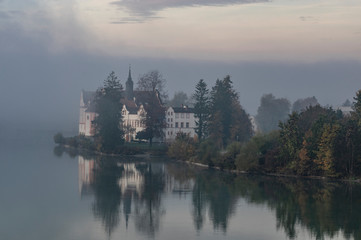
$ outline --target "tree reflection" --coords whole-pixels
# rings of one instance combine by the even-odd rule
[[[111,160],[107,159],[98,159],[96,162],[96,167],[94,171],[94,180],[93,185],[95,200],[92,207],[94,215],[96,218],[101,220],[107,234],[110,237],[113,231],[117,226],[119,222],[119,217],[121,198],[121,190],[118,184],[118,180],[121,175],[122,169],[118,167],[116,161]]]
[[[164,172],[160,166],[156,167],[156,165],[148,164],[138,169],[142,172],[144,178],[144,187],[141,192],[140,197],[135,203],[135,223],[136,229],[140,232],[144,233],[150,237],[154,237],[156,232],[159,230],[160,222],[161,217],[164,215],[165,211],[161,205],[161,195],[164,190],[165,185]]]
[[[135,161],[125,161],[110,159],[92,159],[88,160],[79,157],[79,174],[85,174],[79,177],[81,194],[95,194],[92,209],[94,216],[101,221],[106,233],[110,237],[120,222],[120,217],[124,218],[126,228],[131,219],[137,231],[153,239],[159,230],[165,211],[162,202],[163,192],[168,191],[190,200],[191,204],[190,212],[194,227],[197,232],[201,231],[208,220],[213,225],[213,229],[227,232],[229,223],[236,210],[237,202],[241,200],[253,205],[267,206],[274,214],[276,221],[275,228],[283,230],[289,239],[297,239],[299,229],[305,229],[315,239],[334,238],[340,233],[347,239],[361,239],[361,185],[357,183],[347,183],[318,180],[308,180],[296,178],[283,178],[248,175],[236,175],[192,167],[186,165],[168,164],[159,163]],[[53,154],[61,155],[60,150]],[[82,171],[87,168],[90,172]]]
[[[361,210],[360,202],[361,196],[361,186],[358,184],[348,183],[348,184],[314,180],[287,179],[283,179],[259,177],[250,180],[249,177],[241,176],[237,181],[242,183],[238,188],[241,197],[246,199],[249,203],[265,204],[271,209],[275,211],[277,222],[277,228],[282,228],[291,240],[297,237],[296,227],[299,225],[307,230],[316,239],[323,239],[326,237],[334,237],[341,231],[348,240],[351,236],[355,239],[361,239],[360,231],[361,217],[359,213]],[[254,184],[254,182],[261,182],[264,184]],[[251,180],[252,184],[248,184]]]

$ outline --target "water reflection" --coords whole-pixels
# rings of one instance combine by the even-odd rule
[[[361,188],[359,184],[283,178],[259,176],[235,175],[191,167],[174,163],[158,161],[154,162],[140,159],[122,160],[96,158],[86,159],[79,156],[79,191],[81,196],[94,195],[94,201],[92,205],[93,216],[102,223],[105,232],[110,237],[122,221],[127,230],[130,223],[137,233],[154,239],[160,230],[168,210],[172,210],[164,201],[171,196],[175,196],[179,199],[186,199],[190,203],[188,211],[195,231],[199,234],[206,230],[205,225],[210,224],[214,231],[220,231],[227,234],[230,223],[235,216],[240,217],[238,212],[243,208],[266,207],[273,213],[275,220],[273,224],[275,229],[282,230],[287,238],[293,239],[300,238],[298,229],[303,229],[309,234],[311,239],[319,239],[339,237],[361,239],[360,221],[361,203]],[[262,226],[254,226],[256,230],[262,231]],[[237,204],[241,201],[246,202],[246,206]]]

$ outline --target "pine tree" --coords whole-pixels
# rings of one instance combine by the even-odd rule
[[[120,101],[121,99],[121,94],[122,86],[114,72],[111,72],[108,77],[104,81],[104,86],[98,89],[96,93],[95,102],[95,107],[97,115],[96,119],[94,121],[96,134],[95,135],[95,139],[97,143],[97,147],[99,151],[108,152],[115,152],[123,142],[123,136],[124,134],[121,128],[122,121],[122,117],[121,112],[122,106]]]
[[[215,85],[212,89],[210,96],[210,108],[209,131],[211,139],[218,143],[218,147],[222,148],[232,141],[247,141],[252,134],[252,126],[248,116],[240,104],[238,95],[233,88],[230,76],[226,76],[223,80],[217,80]]]
[[[200,79],[196,86],[196,89],[194,95],[193,93],[193,98],[195,102],[194,109],[196,121],[196,128],[195,130],[198,136],[199,141],[202,141],[207,135],[208,124],[209,116],[209,90],[207,89],[207,85],[204,81],[203,79]]]

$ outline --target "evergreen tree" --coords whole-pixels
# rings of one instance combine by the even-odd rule
[[[123,142],[123,136],[124,134],[121,128],[122,121],[122,117],[121,113],[122,105],[120,101],[122,96],[121,95],[122,86],[114,72],[111,72],[108,77],[104,81],[104,86],[98,89],[96,93],[95,100],[95,108],[97,115],[94,121],[95,127],[95,139],[97,144],[97,148],[99,151],[110,152],[115,152]]]
[[[211,139],[221,148],[225,147],[231,141],[241,141],[248,139],[252,133],[251,123],[249,118],[239,103],[239,99],[238,95],[233,88],[230,76],[226,76],[223,80],[217,80],[215,85],[212,89],[210,96],[210,110],[209,131]]]
[[[232,104],[234,101],[238,101],[238,95],[234,90],[232,85],[232,81],[230,80],[230,76],[227,76],[222,80],[217,79],[216,83],[211,92],[211,109],[209,129],[210,130],[211,138],[217,141],[218,147],[224,147],[226,146],[231,135],[232,110]]]
[[[195,102],[194,109],[196,121],[196,127],[195,132],[197,133],[199,141],[203,140],[207,135],[207,128],[209,117],[209,91],[206,84],[202,78],[198,83],[197,83],[195,92],[193,96],[193,98]]]

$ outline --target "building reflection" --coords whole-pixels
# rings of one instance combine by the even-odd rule
[[[85,157],[79,156],[78,159],[78,180],[79,192],[81,197],[83,196],[92,195],[93,193],[91,185],[93,183],[94,179],[94,174],[95,160],[87,160],[83,158]]]

